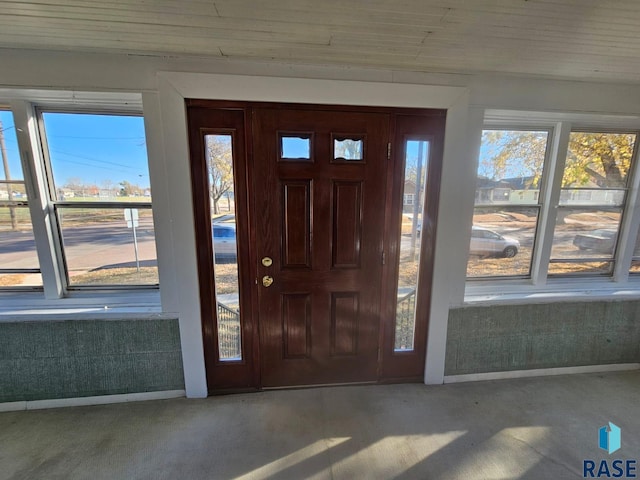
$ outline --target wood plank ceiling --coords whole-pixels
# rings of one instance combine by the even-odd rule
[[[640,5],[637,0],[220,0],[26,0],[20,1],[0,0],[0,48],[23,48],[154,55],[169,55],[267,60],[295,63],[369,67],[427,72],[497,72],[566,78],[599,79],[634,83],[640,81]]]

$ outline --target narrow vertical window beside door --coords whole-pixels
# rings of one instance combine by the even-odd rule
[[[209,197],[210,203],[211,231],[213,243],[215,298],[217,314],[218,356],[219,361],[242,361],[241,333],[236,232],[235,199],[234,192],[232,135],[227,134],[205,135],[205,147],[208,176]]]
[[[423,217],[426,181],[428,162],[429,142],[421,140],[407,140],[405,144],[403,200],[401,215],[401,225],[399,243],[399,261],[397,291],[395,342],[394,347],[395,351],[410,351],[414,350],[416,295],[418,284],[419,261],[421,240],[426,230],[428,234],[428,225],[423,224]]]

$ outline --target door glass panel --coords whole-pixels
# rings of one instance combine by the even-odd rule
[[[358,161],[362,161],[363,159],[364,142],[362,139],[352,138],[334,138],[334,160]]]
[[[407,140],[405,144],[405,162],[403,196],[403,204],[401,208],[401,223],[399,247],[398,285],[396,295],[396,305],[395,351],[412,351],[414,347],[416,293],[418,286],[418,280],[420,245],[423,229],[423,216],[426,178],[427,174],[429,142],[420,140]]]
[[[217,313],[218,357],[220,361],[238,361],[242,358],[238,270],[237,259],[236,226],[233,165],[232,135],[227,134],[205,135],[205,152],[207,165],[209,194],[211,209],[210,216],[214,258],[214,276]]]
[[[280,134],[280,145],[281,159],[286,160],[311,160],[311,134]]]

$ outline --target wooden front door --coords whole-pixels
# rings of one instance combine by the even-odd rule
[[[376,381],[377,377],[380,316],[387,152],[389,116],[385,114],[263,108],[254,110],[253,120],[256,216],[256,248],[259,260],[258,269],[261,380],[264,387]]]
[[[420,381],[424,368],[445,115],[443,111],[405,109],[299,105],[187,100],[203,338],[209,393],[278,387],[367,382]],[[408,184],[420,205],[408,208],[402,197]],[[222,241],[235,236],[236,256]],[[216,207],[215,200],[224,198],[222,209]],[[216,230],[224,230],[226,237],[217,236]],[[219,197],[225,183],[225,197]]]

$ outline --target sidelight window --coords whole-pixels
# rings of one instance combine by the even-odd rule
[[[425,234],[429,234],[429,225],[424,225],[423,220],[429,153],[429,142],[421,140],[406,140],[405,145],[403,198],[404,200],[402,207],[399,246],[399,263],[396,296],[395,321],[395,341],[394,348],[396,352],[409,351],[414,350],[415,327],[416,321],[416,293],[418,289],[421,241]],[[412,200],[410,203],[405,200],[410,196]]]
[[[218,361],[242,361],[242,343],[240,315],[239,286],[234,185],[233,158],[233,138],[231,134],[205,134],[205,156],[207,165],[212,239],[213,249],[214,277],[218,346]]]

